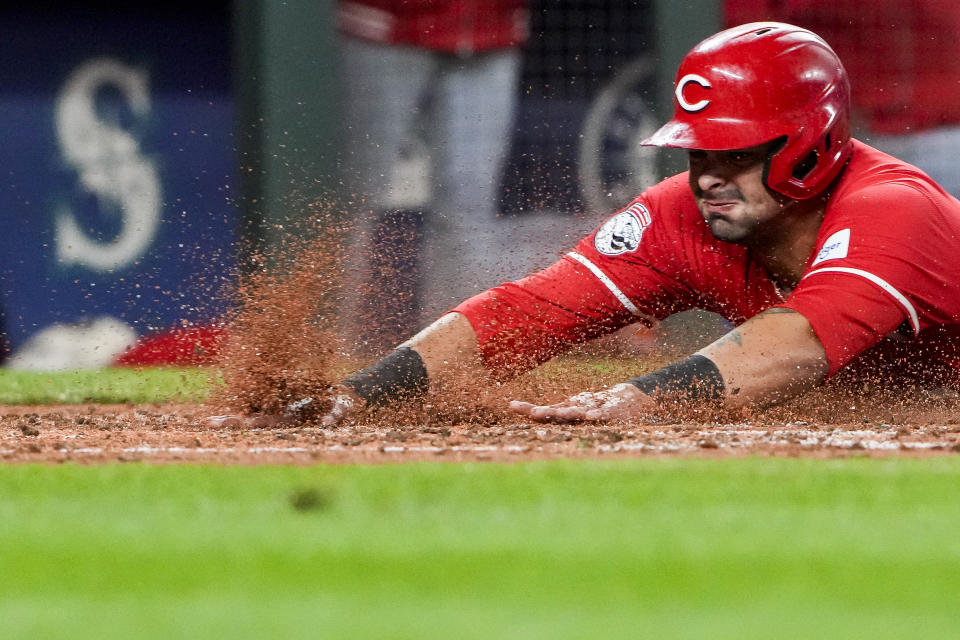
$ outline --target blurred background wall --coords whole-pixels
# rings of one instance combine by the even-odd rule
[[[10,363],[37,368],[104,365],[138,338],[190,323],[206,324],[225,309],[220,287],[233,270],[238,210],[231,16],[229,2],[110,3],[106,2],[53,3],[39,1],[0,8],[0,168],[0,204],[3,226],[0,236],[0,302]]]

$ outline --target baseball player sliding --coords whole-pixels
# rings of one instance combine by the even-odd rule
[[[579,343],[639,321],[650,323],[684,309],[701,308],[721,314],[737,327],[709,346],[660,370],[602,390],[580,393],[559,404],[540,406],[515,399],[510,408],[536,421],[590,421],[641,420],[656,413],[662,401],[740,406],[777,402],[817,385],[843,370],[867,373],[885,368],[937,384],[960,384],[960,203],[919,170],[850,137],[850,82],[836,53],[816,34],[786,23],[751,23],[723,31],[698,44],[682,61],[676,77],[673,118],[642,144],[688,149],[689,170],[649,188],[549,268],[471,297],[373,365],[348,377],[332,389],[333,404],[321,421],[333,426],[366,407],[418,398],[445,377],[466,371],[496,379],[523,372]],[[282,420],[294,421],[319,404],[307,398],[291,406]]]

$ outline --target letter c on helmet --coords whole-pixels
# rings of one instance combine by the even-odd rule
[[[686,101],[684,97],[683,92],[686,86],[691,83],[695,83],[706,89],[712,88],[708,79],[696,74],[687,74],[678,81],[675,92],[678,103],[686,112],[696,112],[701,110],[710,104],[710,100],[704,99],[692,104]]]

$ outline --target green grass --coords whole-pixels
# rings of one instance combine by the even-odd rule
[[[18,371],[0,368],[0,405],[102,403],[107,404],[175,402],[201,402],[208,397],[212,387],[219,378],[215,371],[208,369],[186,368],[129,368],[115,367],[96,370],[80,370],[49,372]],[[543,366],[531,375],[551,379],[588,375],[595,377],[599,386],[636,375],[646,366],[632,359],[618,359],[574,355],[558,359]]]
[[[960,457],[925,459],[803,459],[576,461],[516,464],[428,464],[294,468],[138,465],[0,467],[0,637],[5,638],[644,638],[953,638],[960,626]]]
[[[192,368],[135,368],[116,367],[104,369],[45,372],[19,371],[0,368],[0,405],[30,404],[123,403],[201,402],[207,398],[213,385],[219,378],[215,370]],[[650,368],[650,359],[620,358],[572,354],[547,363],[531,374],[534,378],[555,379],[590,376],[599,387],[632,377]]]
[[[93,402],[98,403],[147,403],[173,401],[192,402],[201,401],[208,396],[212,373],[206,370],[181,368],[152,368],[144,369],[122,368],[111,368],[98,370],[79,370],[60,372],[29,372],[0,369],[0,404],[64,404]]]

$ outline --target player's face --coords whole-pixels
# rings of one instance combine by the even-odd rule
[[[747,244],[765,235],[764,225],[777,216],[787,200],[768,189],[763,181],[763,169],[771,144],[766,144],[745,149],[717,151],[689,150],[689,181],[699,209],[714,236],[719,239],[730,243]]]

